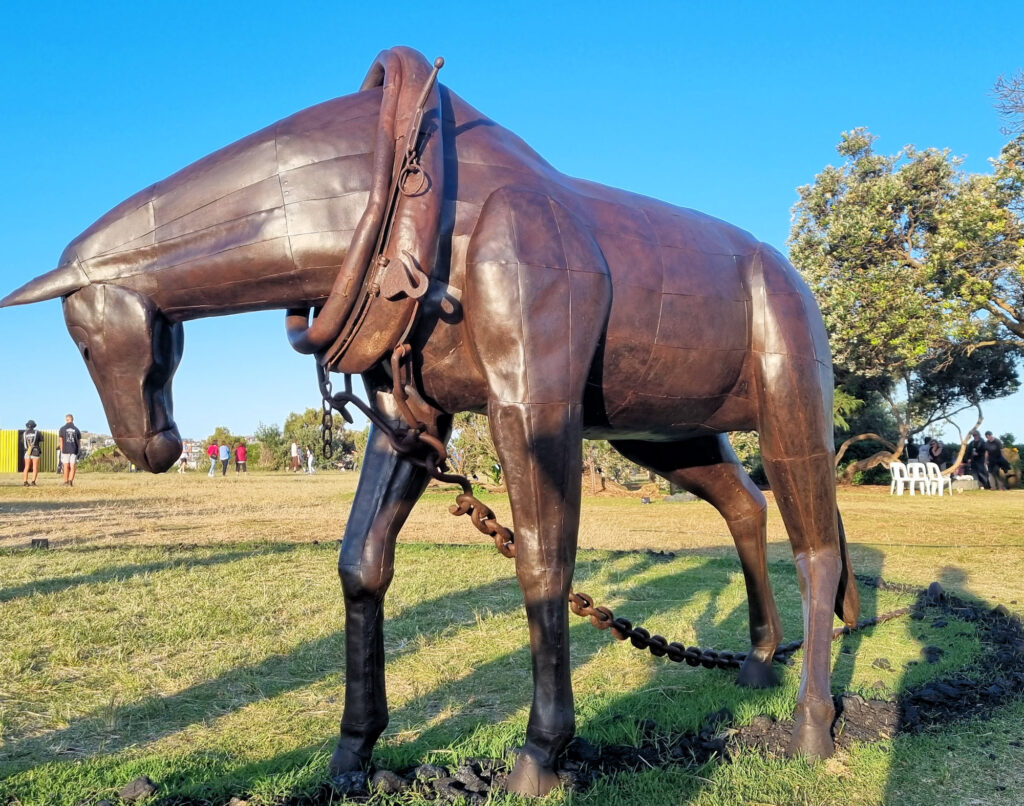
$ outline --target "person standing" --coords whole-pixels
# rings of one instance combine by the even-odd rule
[[[235,470],[237,475],[239,472],[247,474],[247,450],[243,439],[235,448]]]
[[[985,444],[977,430],[971,432],[972,440],[967,447],[967,456],[969,460],[970,473],[978,482],[981,487],[985,489],[990,489],[990,485],[988,473],[985,465],[986,455]]]
[[[77,465],[77,460],[81,446],[81,432],[74,424],[73,414],[66,414],[65,425],[59,429],[58,433],[61,456],[61,462],[63,469],[63,486],[73,486]]]
[[[36,486],[39,470],[39,464],[42,451],[43,434],[37,430],[35,421],[30,419],[26,423],[26,429],[23,434],[24,464],[23,486]],[[30,469],[32,473],[32,479],[29,483]]]
[[[221,441],[219,448],[219,457],[222,467],[222,476],[226,476],[226,472],[230,456],[230,449],[228,445],[225,441]]]
[[[1004,474],[1008,474],[1012,469],[1009,463],[1003,455],[1003,446],[1000,440],[993,435],[991,431],[986,431],[984,446],[991,489],[1009,489],[1005,475],[1001,475],[999,471],[1002,470]]]
[[[307,474],[314,474],[314,459],[315,457],[311,446],[307,446],[306,450],[307,470]]]
[[[208,477],[214,477],[218,454],[218,450],[216,441],[211,441],[206,451],[208,457],[210,461],[210,465],[208,473]]]
[[[942,470],[946,466],[943,460],[944,444],[939,440],[933,438],[929,446],[929,461],[934,463]]]
[[[300,450],[297,442],[293,440],[290,447],[291,465],[292,472],[298,472],[300,468]]]
[[[919,447],[916,459],[919,463],[924,464],[930,461],[929,455],[932,438],[926,437],[925,439]]]

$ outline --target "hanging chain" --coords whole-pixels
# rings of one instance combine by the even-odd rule
[[[498,522],[494,512],[473,495],[471,482],[463,475],[447,472],[448,454],[446,446],[438,437],[427,433],[427,427],[416,418],[409,405],[405,385],[412,382],[411,370],[406,360],[411,353],[411,346],[403,344],[393,351],[390,361],[393,385],[392,394],[401,415],[407,424],[393,425],[352,392],[350,375],[344,374],[345,389],[341,392],[334,393],[328,371],[318,363],[318,379],[323,401],[322,433],[325,456],[330,457],[334,408],[350,423],[354,422],[346,407],[351,403],[385,434],[394,450],[406,460],[424,469],[432,478],[445,483],[457,484],[463,489],[448,512],[456,516],[468,514],[474,526],[482,533],[492,538],[496,549],[506,558],[516,557],[514,533]],[[719,651],[671,642],[623,618],[616,618],[611,608],[596,605],[591,595],[570,590],[568,597],[569,608],[578,616],[588,618],[595,628],[608,631],[619,641],[629,640],[636,649],[649,650],[654,656],[705,668],[738,669],[748,656],[746,652]],[[834,628],[832,641],[856,631],[880,624],[909,613],[912,608],[904,607],[853,624]],[[803,646],[804,639],[778,646],[771,660],[786,664],[793,654]],[[918,592],[915,588],[872,579],[866,584],[907,592]]]

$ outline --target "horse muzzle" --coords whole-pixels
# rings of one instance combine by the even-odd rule
[[[182,440],[175,425],[171,427],[147,437],[115,437],[115,442],[129,460],[139,468],[154,473],[161,473],[171,468],[180,457],[182,452]]]

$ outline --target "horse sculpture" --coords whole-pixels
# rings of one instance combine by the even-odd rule
[[[739,672],[739,683],[761,687],[775,682],[771,662],[782,632],[766,569],[766,501],[739,465],[724,433],[756,428],[767,474],[793,547],[803,600],[805,650],[791,751],[817,757],[833,754],[830,658],[833,612],[852,625],[860,609],[833,490],[832,359],[815,299],[782,255],[728,224],[696,212],[559,174],[520,139],[435,82],[436,71],[415,51],[396,47],[379,54],[359,92],[311,107],[226,147],[121,203],[66,247],[58,267],[0,301],[0,307],[62,297],[66,323],[99,391],[116,443],[138,467],[163,473],[180,457],[181,441],[172,416],[171,381],[183,350],[183,322],[198,317],[265,309],[287,309],[286,327],[293,346],[316,357],[323,372],[361,373],[378,423],[412,426],[423,439],[444,445],[456,411],[486,412],[507,483],[515,531],[515,565],[528,617],[534,688],[525,744],[508,782],[513,791],[540,796],[557,785],[556,760],[574,732],[567,605],[577,546],[583,437],[608,439],[623,455],[708,501],[724,516],[737,546],[747,586],[752,647]],[[338,562],[345,602],[346,694],[339,741],[330,765],[336,774],[365,766],[388,720],[384,675],[383,600],[393,574],[394,540],[430,475],[396,448],[386,428],[373,427]]]

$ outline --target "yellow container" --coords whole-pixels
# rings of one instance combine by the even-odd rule
[[[0,472],[15,473],[24,470],[24,462],[22,442],[22,430],[5,429],[0,431]],[[43,436],[40,466],[40,472],[56,472],[59,461],[58,451],[59,443],[57,430],[39,430]]]

